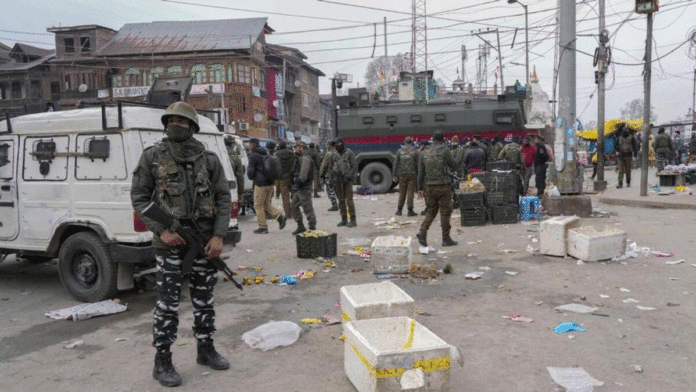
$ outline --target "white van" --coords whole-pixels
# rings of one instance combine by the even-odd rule
[[[152,234],[133,211],[130,196],[132,174],[144,149],[162,139],[164,135],[161,119],[165,109],[136,105],[120,104],[112,107],[107,106],[20,116],[0,122],[0,252],[38,261],[57,257],[60,277],[67,290],[80,301],[94,302],[113,297],[118,291],[134,287],[133,272],[154,267],[154,252],[151,246]],[[200,131],[193,136],[219,155],[229,183],[233,202],[237,200],[236,185],[221,133],[210,119],[199,115]],[[236,216],[232,216],[226,242],[234,244],[241,239]]]

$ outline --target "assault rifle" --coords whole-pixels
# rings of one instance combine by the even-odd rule
[[[190,225],[182,224],[177,220],[169,215],[156,204],[152,202],[140,212],[143,216],[147,217],[165,226],[170,230],[175,232],[185,240],[187,249],[185,256],[182,262],[182,274],[186,275],[191,273],[193,262],[198,258],[206,258],[205,248],[207,241],[193,221]],[[236,281],[233,276],[233,272],[219,256],[208,260],[217,270],[222,271],[235,286],[243,291],[243,286]]]

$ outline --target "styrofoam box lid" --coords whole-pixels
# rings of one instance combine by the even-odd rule
[[[352,336],[358,340],[376,356],[380,355],[416,352],[437,349],[449,349],[451,346],[417,321],[415,325],[411,349],[403,349],[409,338],[411,329],[411,317],[393,317],[391,318],[385,318],[369,319],[352,321],[346,324],[346,332],[349,339]]]
[[[592,226],[586,226],[584,227],[575,228],[569,230],[569,234],[571,232],[575,235],[588,238],[592,238],[607,237],[619,235],[626,235],[625,231],[611,227],[605,227],[603,231],[599,231]]]
[[[414,303],[413,298],[395,284],[389,281],[384,282],[358,285],[344,286],[340,289],[341,292],[354,308],[368,305],[392,303]]]
[[[389,236],[381,236],[376,238],[373,242],[371,246],[372,247],[410,247],[412,237],[408,237],[396,236],[391,235]]]
[[[544,221],[541,222],[542,226],[546,224],[555,224],[559,223],[564,225],[575,221],[579,220],[579,217],[575,216],[559,216],[557,217],[553,217]]]

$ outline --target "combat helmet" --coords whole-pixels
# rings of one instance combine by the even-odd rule
[[[178,101],[171,104],[166,110],[164,114],[161,118],[162,123],[166,128],[168,121],[169,117],[176,115],[187,119],[191,121],[193,130],[196,134],[200,130],[197,112],[192,106],[187,103],[182,101]]]

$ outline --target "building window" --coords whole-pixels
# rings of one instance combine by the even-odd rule
[[[74,41],[74,39],[72,38],[65,38],[64,41],[64,49],[65,53],[71,53],[75,52]]]
[[[308,94],[304,93],[303,94],[303,106],[305,107],[309,107],[309,98]]]
[[[168,75],[173,76],[181,75],[182,73],[182,67],[180,66],[172,66],[167,69],[167,71]]]
[[[81,76],[81,84],[82,84],[86,85],[89,90],[93,90],[96,89],[95,83],[95,79],[94,74],[90,73],[82,73]]]
[[[266,89],[266,77],[265,72],[264,70],[260,70],[260,87],[262,91],[265,91]]]
[[[211,80],[211,82],[218,83],[224,83],[225,81],[225,68],[223,64],[214,64],[210,66]]]
[[[79,74],[77,73],[68,73],[70,74],[65,74],[64,79],[65,86],[65,90],[74,91],[78,89],[80,82]]]
[[[89,53],[91,50],[90,42],[90,38],[88,37],[80,37],[80,42],[81,52],[84,53]]]
[[[129,86],[140,86],[141,79],[140,72],[139,68],[130,67],[125,70],[124,76],[124,86],[128,87]]]
[[[203,64],[198,64],[191,67],[191,75],[193,78],[193,82],[197,84],[207,83],[206,68],[207,67]]]
[[[251,66],[239,64],[237,64],[237,76],[236,81],[239,83],[252,84],[252,73]]]
[[[114,88],[118,88],[122,87],[122,76],[120,75],[114,75],[112,78],[112,85]]]
[[[12,99],[19,99],[23,98],[23,95],[22,86],[20,82],[12,82],[11,89]]]
[[[150,70],[149,77],[148,85],[153,85],[155,79],[164,73],[164,69],[161,67],[155,67]]]

